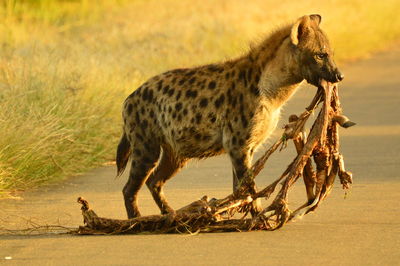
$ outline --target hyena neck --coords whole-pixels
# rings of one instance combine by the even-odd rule
[[[261,76],[258,86],[260,90],[260,94],[264,97],[270,102],[277,108],[282,107],[294,94],[303,80],[294,73],[294,66],[289,63],[292,61],[285,58],[281,58],[282,56],[278,54],[263,70]],[[289,55],[285,55],[286,58]]]
[[[258,87],[262,96],[277,108],[282,107],[291,97],[302,82],[303,79],[298,76],[299,71],[296,66],[294,59],[290,50],[292,48],[290,40],[290,27],[288,26],[280,29],[268,37],[258,46],[252,49],[248,56],[250,60],[254,59],[254,64],[257,64],[261,71],[261,75],[258,83]]]

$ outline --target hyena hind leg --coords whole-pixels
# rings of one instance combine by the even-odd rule
[[[145,182],[149,175],[153,170],[159,158],[160,148],[153,147],[154,149],[144,151],[142,148],[140,154],[133,152],[132,155],[132,162],[128,181],[127,182],[123,189],[123,193],[127,214],[129,219],[141,216],[140,215],[137,202],[137,195],[139,191]],[[135,151],[135,147],[131,150]]]
[[[152,195],[162,214],[172,213],[174,210],[171,208],[166,199],[163,191],[163,187],[167,180],[173,177],[184,165],[187,160],[181,160],[177,159],[169,152],[165,148],[163,150],[160,161],[157,167],[147,180],[146,184],[150,191]]]

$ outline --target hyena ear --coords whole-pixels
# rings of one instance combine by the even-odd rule
[[[310,19],[313,21],[319,26],[319,23],[320,25],[322,19],[320,15],[318,14],[312,14],[311,16],[310,14]]]
[[[291,35],[290,35],[292,43],[297,46],[302,39],[306,38],[309,33],[311,25],[311,17],[309,16],[304,16],[300,18],[299,18],[292,27],[291,31]]]

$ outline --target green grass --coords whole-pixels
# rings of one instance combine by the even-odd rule
[[[95,0],[5,0],[0,5],[0,149],[0,193],[30,188],[80,173],[113,159],[114,151],[121,131],[120,110],[124,98],[147,78],[170,68],[190,66],[212,62],[239,55],[247,50],[249,42],[256,41],[273,29],[304,14],[319,13],[323,16],[322,26],[331,38],[339,63],[367,56],[372,52],[383,48],[400,37],[400,7],[397,0],[374,1],[348,0],[317,1],[259,0],[220,0],[188,1],[170,0],[159,1],[149,0],[126,1]]]

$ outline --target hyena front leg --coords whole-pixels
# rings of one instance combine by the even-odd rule
[[[248,194],[253,194],[257,192],[253,174],[251,169],[252,153],[248,150],[231,150],[229,153],[232,162],[233,168],[233,180],[234,194],[238,197]],[[258,214],[262,210],[261,203],[260,199],[258,199],[253,202],[251,213],[254,216]]]
[[[255,192],[255,186],[251,169],[251,161],[253,154],[252,150],[247,144],[247,139],[239,137],[239,131],[234,133],[233,127],[228,122],[228,126],[224,128],[223,133],[223,147],[230,157],[233,169],[233,190],[236,195],[249,193],[251,194]],[[242,132],[243,135],[247,132]]]
[[[244,194],[251,193],[249,194],[255,193],[255,185],[251,168],[251,162],[250,153],[245,150],[231,150],[229,153],[233,168],[233,189],[236,194]]]

